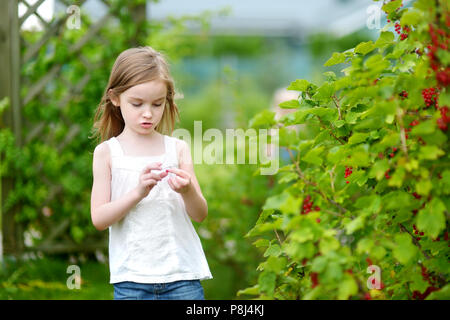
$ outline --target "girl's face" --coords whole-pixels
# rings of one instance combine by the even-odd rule
[[[167,88],[166,84],[160,80],[154,80],[131,87],[119,95],[119,101],[111,99],[114,105],[119,106],[125,123],[125,127],[139,134],[147,134],[153,131],[161,120],[164,112],[166,100]],[[148,123],[151,125],[146,125],[143,123]]]

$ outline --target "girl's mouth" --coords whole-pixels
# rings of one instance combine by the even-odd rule
[[[141,127],[146,128],[150,128],[152,125],[152,123],[146,122],[145,123],[141,123]]]

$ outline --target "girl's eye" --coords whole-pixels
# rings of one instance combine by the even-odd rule
[[[154,106],[158,107],[162,105],[163,104],[155,104]]]
[[[141,103],[137,104],[132,103],[133,106],[137,107],[141,105]]]

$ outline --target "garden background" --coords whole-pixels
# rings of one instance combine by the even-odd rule
[[[203,282],[206,299],[387,299],[448,298],[448,256],[447,235],[449,175],[447,132],[438,122],[447,124],[448,80],[425,76],[428,69],[448,77],[448,9],[445,1],[351,1],[327,0],[316,4],[309,1],[247,1],[245,6],[236,1],[218,1],[213,8],[203,1],[187,6],[184,1],[62,0],[10,1],[0,3],[1,44],[0,103],[1,242],[0,299],[112,299],[107,260],[107,233],[95,230],[90,219],[90,195],[92,183],[92,155],[97,142],[90,139],[94,112],[104,91],[114,59],[121,51],[132,46],[149,45],[167,55],[175,81],[180,118],[177,127],[193,131],[194,121],[202,121],[202,128],[281,128],[282,167],[276,176],[260,176],[257,165],[196,164],[195,169],[210,212],[204,223],[193,223],[201,239],[214,279]],[[397,110],[416,109],[419,103],[424,110],[418,119],[429,125],[410,134],[420,142],[406,144],[404,120]],[[369,290],[365,284],[371,263],[383,266],[382,289]],[[81,270],[81,289],[69,289],[67,267],[76,264]],[[398,167],[393,184],[384,183],[382,179],[394,158]],[[432,108],[424,102],[423,89],[434,88],[440,95],[440,107],[433,92],[430,96]],[[295,112],[275,118],[274,107],[283,102],[281,109]],[[438,30],[447,30],[434,36],[428,25],[435,23]],[[437,46],[432,55],[426,54],[428,41]],[[413,233],[427,233],[421,243]],[[298,125],[299,131],[282,130],[291,125]],[[355,153],[357,161],[343,161]],[[352,147],[338,150],[336,143]],[[429,146],[424,150],[419,138]]]

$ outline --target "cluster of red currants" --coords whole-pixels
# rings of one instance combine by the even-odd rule
[[[408,92],[404,90],[398,95],[401,95],[399,96],[403,98],[401,99],[405,99],[408,98]]]
[[[386,179],[390,179],[391,177],[389,174],[389,173],[391,169],[389,167],[385,173],[385,177]]]
[[[427,54],[430,59],[430,66],[436,73],[436,79],[439,85],[446,87],[450,84],[450,68],[441,65],[438,55],[436,54],[438,49],[448,50],[449,36],[445,30],[439,28],[435,28],[430,22],[429,27],[429,32],[432,42],[433,43],[427,46],[428,50],[428,54]]]
[[[421,272],[423,279],[429,283],[430,285],[426,290],[424,293],[419,293],[421,292],[417,290],[413,291],[412,297],[413,299],[417,299],[424,300],[431,292],[439,290],[439,288],[435,286],[438,284],[438,278],[435,276],[430,276],[430,275],[427,271],[426,267],[422,265],[421,268]]]
[[[403,40],[405,40],[408,36],[408,34],[411,30],[408,26],[404,26],[402,29],[401,25],[397,22],[395,24],[395,29],[396,33],[400,35],[400,39]],[[402,31],[403,28],[403,33]]]
[[[434,104],[435,108],[437,109],[439,106],[438,107],[439,90],[435,89],[437,88],[430,87],[432,88],[426,88],[422,90],[422,96],[424,100],[425,104],[427,108]]]
[[[301,214],[307,214],[312,211],[313,202],[311,200],[311,196],[309,195],[307,195],[304,200],[303,207]],[[314,211],[320,211],[320,207],[319,206],[315,206],[314,209]]]
[[[428,52],[427,54],[430,59],[430,66],[432,70],[436,72],[437,87],[447,87],[450,83],[450,68],[444,64],[441,64],[440,57],[436,52],[440,49],[447,51],[448,49],[450,35],[447,31],[436,26],[429,22],[429,32],[431,39],[431,44],[427,45]],[[450,121],[449,117],[447,116],[448,108],[447,106],[439,107],[438,102],[439,91],[434,88],[423,89],[422,93],[426,106],[429,107],[434,101],[435,108],[440,110],[441,117],[437,119],[437,124],[442,131],[446,131],[448,128],[448,124]],[[447,28],[449,23],[449,17],[447,14]]]
[[[413,224],[413,226],[414,234],[422,236],[424,236],[424,232],[419,232],[419,230],[417,229],[415,224]],[[419,242],[421,239],[420,237],[416,237],[416,238]]]
[[[450,82],[450,68],[441,66],[438,55],[436,53],[439,48],[446,50],[448,49],[449,36],[443,29],[435,28],[430,22],[429,27],[429,32],[432,42],[433,43],[427,46],[428,50],[428,54],[427,54],[430,59],[430,66],[436,73],[436,79],[440,85],[444,86],[448,86]]]
[[[447,125],[450,121],[450,117],[446,114],[448,114],[448,107],[446,106],[439,108],[441,116],[442,117],[437,119],[437,123],[439,127],[442,131],[446,131],[448,129],[448,125]]]
[[[395,152],[399,149],[397,147],[393,147],[392,150],[392,151],[389,155],[390,158],[393,158],[395,156]]]
[[[409,132],[413,129],[411,127],[413,127],[419,124],[419,121],[416,119],[414,120],[409,124],[410,126],[410,128],[405,128],[405,137],[407,140],[409,136],[408,136],[407,132]]]
[[[349,177],[352,173],[352,167],[348,167],[346,166],[345,172],[345,176],[344,176],[345,178]],[[349,182],[347,179],[346,181],[347,185]]]

